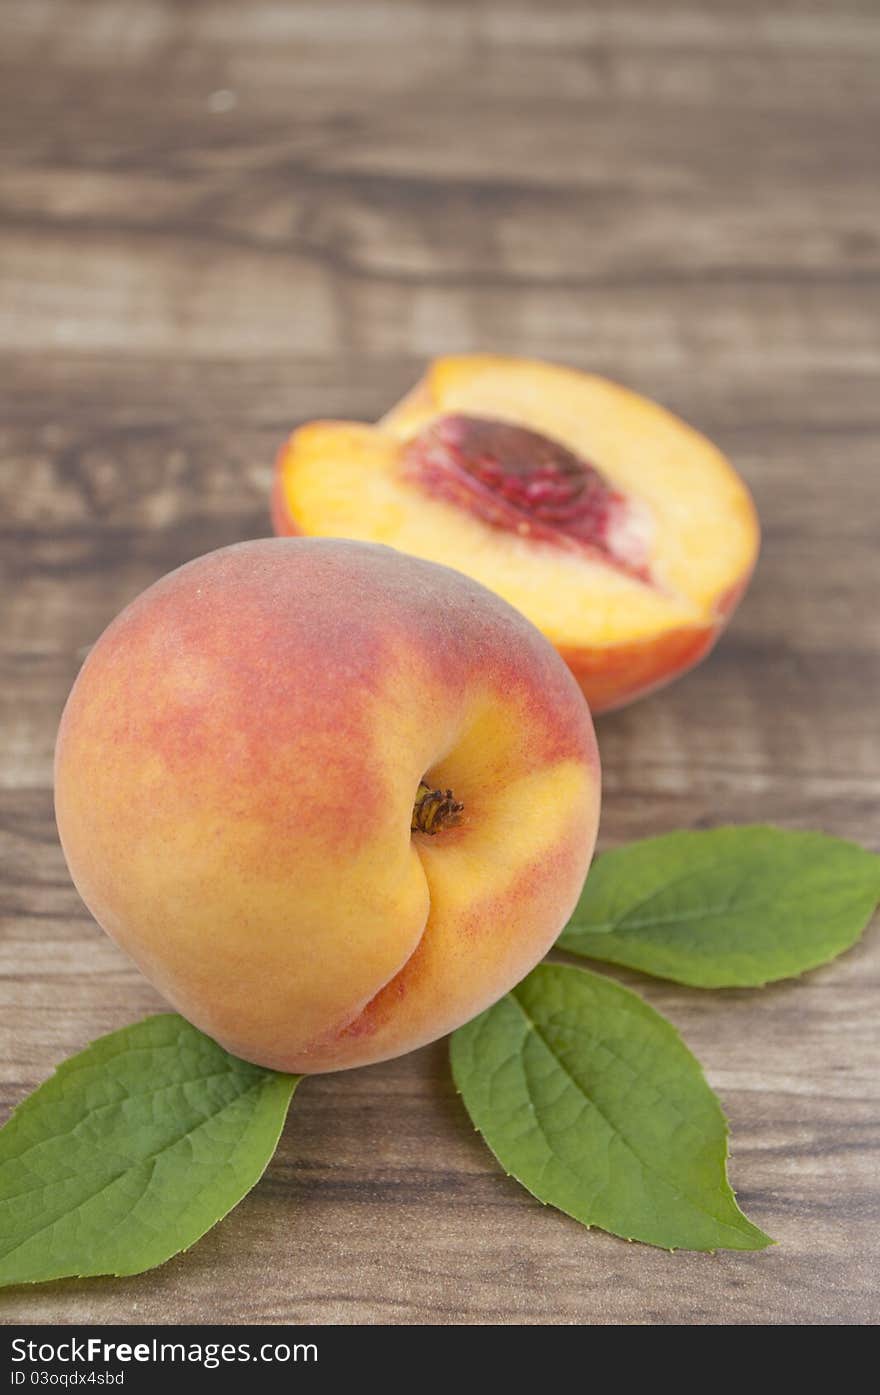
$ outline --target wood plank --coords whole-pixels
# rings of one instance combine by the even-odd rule
[[[70,884],[51,816],[52,747],[59,713],[84,653],[119,608],[165,571],[208,549],[265,532],[273,453],[292,425],[317,415],[374,419],[415,380],[431,353],[481,348],[544,355],[608,373],[663,401],[718,439],[753,487],[765,527],[764,555],[748,599],[716,653],[688,680],[598,724],[605,776],[601,847],[676,828],[762,820],[831,831],[878,848],[880,617],[877,606],[878,268],[876,153],[878,17],[874,0],[818,8],[804,0],[579,1],[353,0],[197,0],[33,0],[0,16],[0,726],[0,1117],[87,1040],[162,1007],[161,1000],[94,924]],[[672,1256],[584,1230],[532,1200],[493,1163],[455,1098],[442,1042],[394,1063],[306,1081],[266,1179],[227,1220],[186,1255],[136,1279],[61,1283],[0,1293],[0,1321],[486,1323],[876,1323],[880,942],[875,931],[837,964],[765,991],[706,994],[620,974],[681,1027],[732,1119],[732,1178],[745,1207],[780,1243],[765,1255]]]

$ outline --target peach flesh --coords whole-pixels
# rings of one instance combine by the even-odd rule
[[[350,537],[390,544],[405,552],[459,568],[515,605],[553,644],[574,673],[594,714],[611,710],[665,685],[709,653],[747,587],[758,553],[761,533],[753,502],[733,466],[709,440],[663,407],[605,378],[541,361],[480,354],[442,357],[430,363],[420,382],[376,424],[316,420],[297,428],[279,454],[272,496],[272,523],[280,535]],[[499,428],[521,428],[558,465],[562,449],[583,476],[593,469],[622,502],[601,519],[589,543],[566,534],[555,507],[551,526],[521,508],[524,493],[509,433],[506,471],[484,450],[472,449],[478,426],[493,434],[496,456]],[[565,504],[565,479],[557,479],[559,504]],[[471,435],[470,458],[463,458],[460,445]],[[487,486],[473,467],[489,465]]]
[[[597,551],[607,562],[649,581],[644,561],[625,554],[619,544],[629,506],[624,494],[612,488],[597,469],[560,443],[528,428],[496,420],[453,414],[437,417],[405,446],[403,469],[407,477],[430,494],[468,510],[490,526],[560,546],[577,547]]]

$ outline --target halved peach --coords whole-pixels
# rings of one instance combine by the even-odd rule
[[[606,379],[538,361],[477,355],[436,359],[421,382],[377,425],[330,421],[312,422],[295,431],[279,455],[273,500],[273,522],[278,534],[317,534],[375,541],[464,571],[515,605],[550,639],[572,669],[594,711],[614,709],[691,667],[708,652],[735,607],[753,571],[759,544],[758,518],[746,487],[717,447],[664,408]]]

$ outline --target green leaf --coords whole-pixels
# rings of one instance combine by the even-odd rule
[[[698,1064],[670,1024],[632,992],[606,977],[575,967],[543,963],[501,1001],[452,1035],[451,1054],[454,1078],[471,1118],[504,1168],[540,1199],[590,1226],[666,1248],[756,1250],[772,1243],[738,1208],[726,1177],[727,1127],[723,1113]]]
[[[138,1274],[190,1246],[240,1201],[262,1174],[275,1149],[298,1078],[268,1071],[233,1057],[177,1015],[163,1014],[103,1037],[66,1062],[16,1110],[0,1133],[0,1286],[75,1276]]]
[[[818,833],[793,832],[760,825],[675,833],[639,842],[603,855],[592,868],[578,907],[558,943],[561,949],[696,987],[753,987],[802,973],[835,957],[855,942],[867,924],[880,897],[880,858],[854,844]]]

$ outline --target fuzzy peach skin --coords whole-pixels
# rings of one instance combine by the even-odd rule
[[[746,588],[757,557],[760,528],[744,482],[711,442],[659,405],[601,377],[538,361],[479,354],[436,359],[418,385],[376,425],[315,421],[296,430],[278,458],[272,504],[273,527],[281,535],[334,535],[384,542],[416,555],[458,567],[514,604],[549,638],[571,667],[594,713],[618,707],[681,674],[709,652]],[[593,502],[587,506],[578,479],[591,482]],[[438,433],[452,430],[453,446],[438,441]]]
[[[63,848],[76,886],[97,920],[180,1012],[234,1054],[291,1073],[331,1071],[394,1057],[447,1033],[501,997],[543,956],[565,924],[584,881],[595,841],[599,802],[599,764],[590,715],[568,670],[545,639],[510,605],[456,571],[371,544],[325,539],[271,539],[232,546],[199,558],[155,583],[111,624],[87,658],[64,710],[56,750],[56,813]],[[461,820],[432,835],[410,828],[422,781],[462,803]]]

